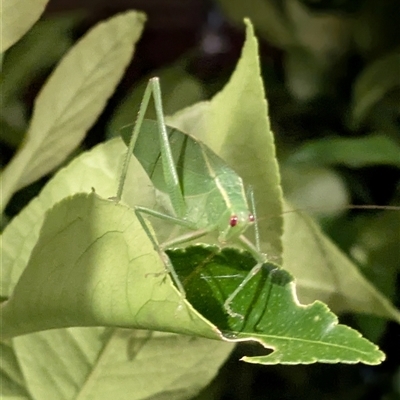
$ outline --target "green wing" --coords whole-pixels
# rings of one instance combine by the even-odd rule
[[[174,160],[184,198],[188,208],[187,219],[196,223],[199,228],[216,225],[221,218],[229,222],[229,217],[237,209],[241,211],[248,208],[241,178],[218,156],[205,145],[189,135],[167,125],[167,131]],[[167,187],[162,168],[160,143],[157,122],[150,120],[144,120],[134,148],[133,153],[139,161],[157,189],[164,193],[168,193]],[[132,133],[133,125],[129,125],[121,128],[121,135],[124,141],[128,145]]]

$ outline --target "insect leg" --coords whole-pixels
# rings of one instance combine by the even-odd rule
[[[164,178],[167,185],[169,196],[176,215],[182,218],[186,215],[186,205],[179,182],[178,175],[174,161],[170,144],[166,129],[162,105],[161,90],[158,77],[153,77],[149,82],[145,90],[136,121],[133,130],[124,162],[116,197],[117,203],[121,198],[122,192],[126,177],[130,159],[138,137],[150,99],[151,95],[153,96],[157,118]]]
[[[241,319],[245,318],[240,314],[233,311],[230,305],[234,299],[238,294],[252,278],[254,276],[259,272],[263,265],[263,262],[258,262],[251,270],[245,278],[240,284],[228,297],[225,301],[224,303],[224,307],[228,314],[233,317],[238,317]]]
[[[209,233],[210,229],[197,229],[166,242],[160,245],[151,232],[142,214],[146,214],[192,229],[194,229],[193,224],[183,219],[165,214],[145,207],[135,206],[135,212],[138,219],[142,226],[162,260],[165,265],[166,269],[171,275],[178,289],[184,298],[186,297],[186,293],[182,284],[167,254],[165,253],[165,249],[182,244],[203,236]]]
[[[160,246],[157,241],[148,227],[146,222],[142,215],[142,212],[146,212],[145,210],[136,208],[135,213],[144,230],[153,244],[154,248],[158,253],[164,264],[166,269],[170,274],[175,283],[183,298],[186,298],[186,293],[184,288],[167,254],[163,250]]]
[[[121,198],[130,160],[139,134],[140,130],[149,102],[152,91],[152,87],[149,82],[146,88],[140,106],[138,114],[133,130],[127,151],[123,164],[123,167],[117,191],[116,200],[118,203]]]
[[[253,216],[254,216],[254,223],[255,237],[256,247],[259,253],[261,251],[260,238],[259,227],[258,223],[257,214],[255,203],[254,192],[253,188],[250,186],[248,190],[248,194],[250,202],[251,211]]]
[[[158,126],[161,151],[164,178],[167,185],[169,196],[176,215],[183,218],[186,214],[186,204],[184,199],[172,153],[164,119],[164,115],[162,105],[162,98],[159,80],[156,76],[148,82],[152,89],[154,100]]]

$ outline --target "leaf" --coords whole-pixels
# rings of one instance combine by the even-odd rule
[[[295,164],[283,163],[281,166],[281,179],[285,200],[294,205],[299,210],[305,210],[314,217],[333,217],[342,213],[350,201],[349,190],[341,175],[331,168],[323,168],[319,167],[315,164]]]
[[[3,77],[0,83],[0,87],[4,104],[8,102],[10,98],[20,96],[22,92],[31,81],[41,73],[58,61],[68,48],[72,47],[72,30],[82,19],[81,13],[69,13],[65,15],[56,16],[39,21],[24,37],[20,42],[6,53],[3,63],[2,75]],[[53,43],[57,43],[56,47]]]
[[[289,158],[289,162],[305,163],[323,165],[344,165],[351,168],[360,168],[372,165],[391,165],[396,167],[400,167],[400,145],[389,137],[383,134],[375,133],[367,136],[355,138],[326,138],[308,141],[303,145]]]
[[[24,388],[25,382],[16,357],[12,347],[11,343],[1,342],[0,345],[0,383],[2,399],[9,399],[28,400],[28,396]]]
[[[228,164],[243,180],[245,184],[253,188],[256,204],[257,217],[262,220],[271,214],[279,217],[267,221],[260,226],[260,236],[262,240],[262,251],[279,262],[281,256],[282,248],[280,237],[282,233],[282,197],[278,167],[275,155],[274,141],[269,123],[266,99],[260,72],[258,50],[258,45],[250,22],[246,20],[246,39],[240,59],[227,85],[211,101],[199,103],[180,112],[167,120],[169,124],[196,137],[208,146]]]
[[[400,217],[400,212],[383,212],[372,216],[361,216],[357,219],[352,219],[353,224],[359,233],[356,238],[356,240],[352,245],[354,255],[359,264],[364,275],[391,300],[395,301],[397,293],[397,277],[399,269]],[[388,322],[382,319],[364,315],[356,315],[357,325],[370,340],[377,342],[385,332]]]
[[[129,12],[117,16],[96,26],[66,55],[42,89],[36,100],[31,123],[23,146],[2,174],[3,208],[13,193],[49,172],[63,161],[75,149],[98,116],[117,85],[132,55],[134,46],[141,34],[145,18],[143,14],[135,12]]]
[[[41,193],[26,206],[18,216],[14,218],[4,231],[0,240],[1,254],[1,268],[2,272],[1,283],[1,295],[6,297],[10,295],[21,274],[26,267],[33,248],[37,242],[46,211],[64,198],[79,192],[91,193],[93,187],[96,193],[106,198],[115,196],[125,148],[124,144],[119,138],[97,146],[91,151],[83,153],[69,164],[66,168],[61,170],[46,184]],[[153,200],[153,191],[150,183],[146,175],[138,165],[137,160],[132,160],[127,180],[136,183],[132,185],[126,185],[123,195],[123,201],[131,205],[133,199],[140,204],[150,204]]]
[[[2,0],[0,17],[1,25],[1,36],[2,40],[1,51],[3,53],[21,38],[35,23],[39,19],[45,8],[49,0],[31,0],[28,2],[21,0]]]
[[[118,329],[90,328],[71,328],[37,333],[18,337],[13,340],[14,348],[26,380],[26,389],[33,398],[59,400],[76,398],[100,400],[104,399],[133,400],[156,398],[190,399],[215,376],[219,368],[231,351],[232,345],[217,341],[165,333]]]
[[[282,239],[284,246],[283,267],[296,276],[299,298],[302,303],[307,304],[317,299],[329,304],[335,313],[353,312],[358,313],[367,313],[391,319],[400,323],[400,311],[395,308],[386,297],[381,294],[361,273],[355,264],[326,237],[312,220],[303,213],[286,213],[284,218],[285,224],[284,234]],[[307,251],[303,250],[307,243]]]
[[[95,193],[71,195],[58,203],[47,213],[37,242],[33,250],[27,266],[20,277],[9,299],[2,303],[1,323],[3,337],[10,337],[40,330],[77,326],[117,326],[193,334],[214,339],[219,337],[200,316],[194,314],[183,301],[166,273],[162,261],[139,222],[133,209],[99,197]]]
[[[356,331],[344,325],[339,325],[336,316],[330,312],[327,306],[318,301],[306,306],[299,304],[296,296],[293,278],[285,271],[272,264],[265,264],[259,273],[253,277],[235,298],[232,304],[233,310],[244,316],[243,320],[228,316],[223,307],[224,301],[243,280],[249,271],[256,263],[248,253],[240,253],[236,250],[227,248],[220,252],[214,247],[195,246],[183,250],[167,251],[185,286],[189,302],[207,318],[222,330],[226,338],[233,341],[246,340],[253,340],[274,351],[269,355],[253,357],[243,357],[244,361],[261,364],[290,364],[322,362],[332,363],[336,362],[378,364],[384,359],[384,355],[376,346],[365,339]],[[192,261],[188,267],[188,259]]]
[[[367,66],[361,73],[357,79],[354,86],[352,102],[352,118],[353,124],[357,127],[361,125],[369,115],[373,107],[379,102],[392,90],[400,87],[400,76],[398,72],[400,68],[400,52],[398,49],[384,56]]]

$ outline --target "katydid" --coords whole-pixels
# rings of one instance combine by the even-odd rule
[[[249,226],[255,225],[255,210],[250,208],[242,180],[224,161],[206,146],[192,137],[165,125],[162,105],[160,84],[158,78],[152,78],[146,88],[135,124],[122,128],[121,134],[128,147],[117,194],[117,201],[121,196],[130,159],[132,152],[142,165],[157,190],[167,195],[173,211],[172,215],[141,206],[135,207],[135,212],[144,229],[162,258],[179,291],[185,298],[185,290],[172,264],[164,251],[168,248],[192,241],[213,232],[218,232],[218,239],[221,244],[234,243],[249,251],[257,262],[247,276],[225,301],[224,308],[231,317],[244,317],[232,310],[231,303],[240,291],[261,268],[266,259],[265,255],[260,252],[257,225],[256,229],[256,246],[243,235]],[[189,229],[191,231],[159,245],[150,232],[142,214],[159,218]],[[154,99],[157,121],[143,120],[152,94]],[[255,205],[251,195],[251,203]]]

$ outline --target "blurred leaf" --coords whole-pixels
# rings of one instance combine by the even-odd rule
[[[3,63],[2,74],[3,78],[0,83],[0,88],[4,104],[11,98],[21,94],[21,92],[32,79],[59,60],[66,50],[72,46],[72,28],[81,20],[82,14],[74,13],[52,17],[38,22],[24,37],[21,41],[6,53]]]
[[[163,110],[165,115],[169,115],[174,113],[205,98],[205,93],[201,84],[197,79],[186,72],[181,61],[170,67],[155,71],[141,80],[125,98],[115,112],[108,126],[109,135],[113,136],[117,134],[120,128],[134,122],[142,99],[143,94],[150,78],[155,76],[159,77],[161,84],[163,103]],[[149,106],[146,112],[146,117],[152,119],[156,119],[156,116],[153,102],[150,102]]]
[[[4,104],[0,111],[0,140],[5,143],[12,148],[16,148],[21,142],[24,136],[26,127],[26,107],[21,100],[15,100],[13,101],[7,103],[9,104]]]
[[[359,218],[354,222],[359,232],[356,239],[350,250],[353,256],[359,263],[363,272],[376,287],[390,299],[394,302],[396,294],[396,280],[400,267],[400,212],[392,212],[386,211],[372,217]],[[378,341],[386,327],[387,321],[381,319],[358,315],[357,318],[357,323],[371,340]]]
[[[21,0],[2,0],[0,17],[1,25],[1,36],[2,40],[1,45],[1,53],[3,53],[23,36],[35,23],[39,19],[45,8],[49,0],[31,0],[28,2]]]
[[[299,163],[306,163],[312,165],[344,165],[351,168],[359,168],[372,165],[391,165],[396,167],[400,167],[400,145],[389,137],[379,133],[375,133],[367,136],[354,138],[326,138],[309,141],[300,147],[288,160],[288,162]]]
[[[284,164],[281,167],[282,186],[286,199],[298,209],[305,209],[312,215],[316,217],[323,216],[333,216],[343,211],[343,208],[349,204],[349,193],[344,181],[338,173],[331,169],[316,167],[312,167],[311,164],[304,166]]]
[[[39,21],[20,41],[7,52],[4,59],[0,87],[3,103],[1,108],[0,135],[1,140],[13,148],[19,147],[28,125],[26,105],[20,98],[27,85],[41,73],[58,61],[68,48],[72,46],[71,28],[81,20],[81,13],[70,13],[70,14]]]
[[[368,118],[368,128],[374,131],[382,132],[396,140],[400,137],[400,126],[399,122],[400,114],[400,86],[396,89],[394,89],[387,93],[384,98],[380,101],[372,108]]]
[[[247,186],[251,186],[254,191],[257,214],[258,218],[262,220],[271,215],[277,216],[273,219],[266,219],[260,227],[261,250],[279,263],[282,252],[281,236],[282,232],[282,195],[278,165],[275,156],[274,138],[270,126],[266,99],[260,72],[258,49],[258,43],[251,23],[246,19],[246,38],[241,55],[234,72],[226,86],[208,102],[199,103],[182,111],[167,119],[168,124],[192,135],[203,142],[229,165],[243,180]]]
[[[118,329],[90,328],[70,328],[37,333],[18,337],[13,340],[14,348],[26,380],[26,389],[33,398],[59,400],[77,398],[103,400],[101,399],[138,400],[153,398],[164,399],[173,398],[178,400],[191,398],[213,378],[232,349],[232,344],[166,333]]]
[[[400,87],[400,52],[398,49],[384,56],[370,64],[361,72],[354,85],[352,104],[351,106],[352,112],[352,119],[353,123],[356,127],[364,123],[370,113],[372,108],[379,102],[392,90]]]
[[[327,94],[335,93],[337,89],[337,83],[341,73],[339,66],[351,44],[351,27],[348,20],[343,15],[324,13],[312,13],[298,1],[286,1],[287,12],[292,28],[293,34],[296,39],[296,44],[287,48],[284,57],[284,63],[285,83],[295,98],[303,102],[309,101]]]
[[[324,61],[320,59],[308,49],[299,46],[290,49],[284,56],[284,68],[286,85],[292,96],[297,100],[302,102],[306,102],[324,94],[329,90],[334,82],[327,80],[327,76],[331,73],[330,68]]]
[[[134,46],[141,34],[145,18],[143,14],[135,12],[129,12],[117,16],[94,27],[64,58],[50,77],[36,99],[32,120],[24,144],[2,174],[2,207],[4,208],[9,199],[14,192],[48,173],[67,157],[77,146],[83,138],[86,132],[95,121],[114,90],[132,56]]]

